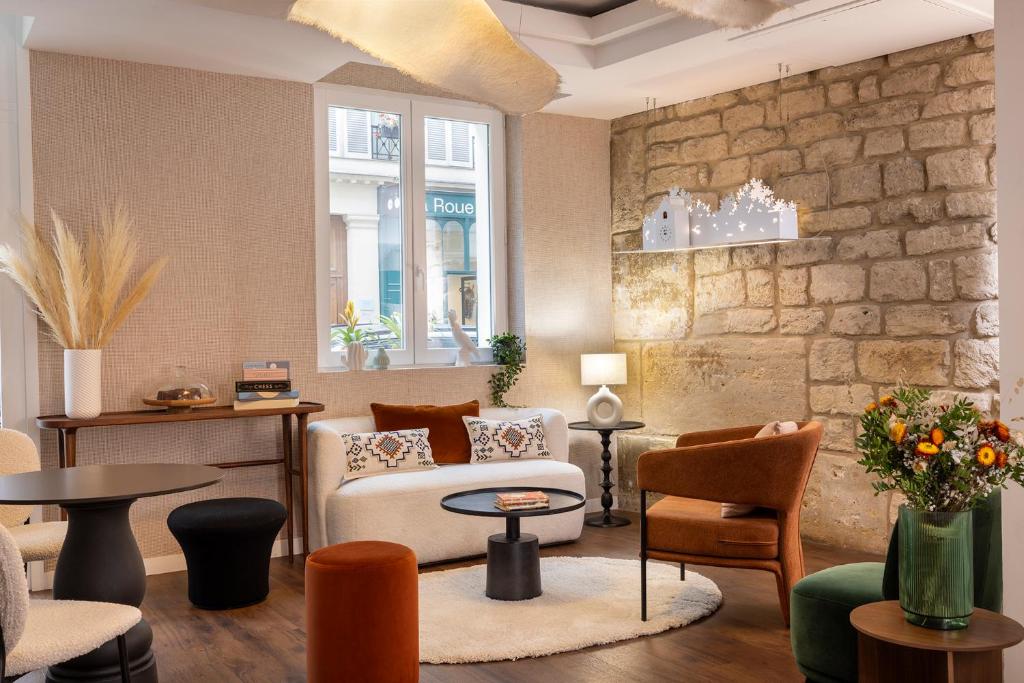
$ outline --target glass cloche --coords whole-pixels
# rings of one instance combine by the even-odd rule
[[[173,373],[148,391],[143,399],[144,404],[152,406],[163,407],[171,411],[186,411],[195,406],[206,405],[215,403],[217,399],[207,384],[189,375],[185,366],[176,366]]]

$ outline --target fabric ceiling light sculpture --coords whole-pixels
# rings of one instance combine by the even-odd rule
[[[559,75],[553,68],[522,45],[511,35],[483,0],[298,0],[288,9],[287,20],[312,26],[352,45],[417,80],[493,106],[508,114],[522,114],[539,110],[554,98],[558,91]]]
[[[749,28],[764,22],[786,6],[776,0],[655,0],[656,4],[696,18],[706,20],[722,26],[734,28]]]

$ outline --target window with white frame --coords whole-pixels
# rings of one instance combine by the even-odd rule
[[[363,89],[321,85],[315,91],[317,250],[317,307],[319,364],[323,369],[344,367],[346,344],[357,339],[370,348],[385,347],[394,365],[434,365],[454,362],[457,349],[452,322],[462,328],[482,350],[477,360],[489,360],[488,338],[506,330],[504,154],[504,127],[502,114],[485,106],[432,98],[412,98]],[[345,322],[345,309],[350,302],[359,322],[354,326]]]

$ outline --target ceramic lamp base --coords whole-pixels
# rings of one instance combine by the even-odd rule
[[[623,413],[623,405],[621,401],[606,385],[602,385],[599,389],[588,401],[586,414],[589,422],[596,427],[608,429],[615,427],[622,421]]]

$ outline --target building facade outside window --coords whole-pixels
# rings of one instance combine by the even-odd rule
[[[504,178],[504,127],[502,114],[488,107],[432,98],[407,98],[368,90],[323,85],[316,88],[317,202],[317,300],[320,367],[333,368],[344,366],[344,345],[352,336],[340,317],[351,300],[359,317],[358,333],[367,347],[385,346],[396,365],[433,365],[453,362],[457,346],[452,336],[451,319],[458,323],[481,348],[492,335],[506,330]],[[486,347],[478,360],[488,360]]]

